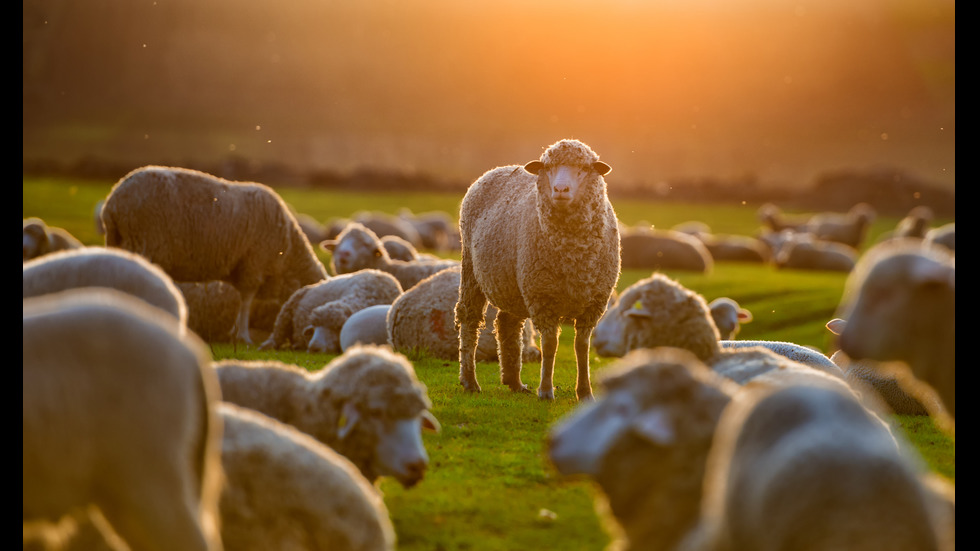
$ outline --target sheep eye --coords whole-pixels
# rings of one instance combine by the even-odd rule
[[[374,256],[377,257],[381,257],[382,255],[381,251],[379,249],[375,249],[374,252]]]

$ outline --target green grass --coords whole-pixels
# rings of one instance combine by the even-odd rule
[[[497,364],[479,363],[476,371],[484,392],[476,395],[465,393],[458,382],[458,363],[416,355],[410,356],[420,380],[426,384],[434,413],[442,425],[442,433],[423,435],[432,464],[423,483],[407,491],[389,479],[380,483],[399,538],[399,550],[434,550],[601,549],[610,541],[592,505],[598,489],[588,480],[559,478],[545,459],[545,435],[550,425],[575,407],[575,361],[571,345],[573,329],[563,328],[555,369],[556,401],[540,402],[534,395],[514,394],[500,384]],[[823,325],[833,315],[841,296],[846,275],[834,272],[778,271],[768,266],[749,263],[720,262],[709,274],[674,271],[665,273],[710,299],[727,294],[752,311],[755,319],[743,327],[738,338],[792,341],[831,352],[832,338]],[[94,204],[106,195],[113,182],[24,179],[24,216],[39,216],[52,225],[63,227],[88,244],[101,244],[92,217]],[[284,200],[320,220],[348,215],[361,208],[394,212],[403,205],[417,212],[440,209],[455,215],[462,197],[457,194],[369,194],[280,188]],[[695,205],[633,201],[615,205],[620,218],[630,224],[647,219],[662,228],[695,218],[706,222],[717,232],[753,234],[759,226],[754,214],[758,205]],[[955,482],[955,442],[925,417],[896,416],[897,421],[930,468]],[[314,370],[323,367],[333,356],[295,351],[260,351],[215,342],[212,346],[213,358],[276,359]],[[619,279],[619,291],[651,273],[646,270],[625,270]],[[539,381],[539,364],[526,364],[522,375],[524,383],[534,389]],[[895,226],[896,218],[878,218],[868,240]],[[613,363],[613,359],[592,357],[593,378]]]

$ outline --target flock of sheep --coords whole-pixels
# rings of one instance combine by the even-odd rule
[[[397,538],[376,481],[390,476],[408,489],[422,481],[430,463],[421,433],[441,429],[408,355],[421,352],[459,363],[459,382],[469,392],[479,392],[475,362],[498,361],[501,382],[515,392],[533,392],[520,379],[523,363],[540,363],[539,399],[554,400],[553,374],[561,324],[573,325],[579,406],[548,430],[547,456],[560,474],[590,476],[600,488],[616,548],[670,550],[806,549],[954,549],[955,488],[929,472],[889,419],[892,412],[932,415],[944,430],[955,431],[955,265],[952,227],[931,228],[931,212],[915,210],[883,241],[858,256],[874,212],[866,205],[791,222],[772,204],[758,211],[766,229],[755,237],[712,234],[705,224],[690,223],[670,230],[622,226],[608,198],[604,177],[611,168],[580,140],[559,140],[530,163],[490,169],[473,183],[462,200],[458,227],[443,213],[390,216],[362,212],[329,228],[295,212],[270,188],[175,167],[145,166],[121,178],[95,212],[106,246],[87,246],[36,218],[24,219],[24,547],[42,549],[295,549],[394,550]],[[707,270],[721,259],[772,262],[781,267],[848,271],[847,291],[828,329],[838,334],[841,351],[832,357],[792,342],[735,340],[739,327],[753,315],[728,297],[710,301],[661,273],[659,269]],[[207,342],[226,339],[269,350],[286,347],[337,356],[314,372],[281,361],[212,361]],[[619,358],[599,377],[600,393],[593,395],[589,363],[592,346],[599,355]],[[621,268],[654,269],[653,274],[617,294]],[[460,250],[460,262],[418,251]],[[314,247],[332,252],[329,267],[318,261]]]

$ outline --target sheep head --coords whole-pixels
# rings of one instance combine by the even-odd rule
[[[575,140],[561,140],[548,148],[539,160],[533,160],[524,165],[525,171],[538,176],[537,184],[539,197],[548,197],[551,203],[562,208],[575,204],[582,194],[582,189],[587,181],[594,177],[600,177],[610,172],[611,167],[598,159],[598,155],[582,142]]]

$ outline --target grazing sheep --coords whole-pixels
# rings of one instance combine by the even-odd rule
[[[372,230],[357,222],[350,222],[335,239],[325,240],[320,243],[321,248],[332,253],[331,268],[335,274],[344,274],[366,269],[375,269],[391,273],[406,291],[423,279],[443,269],[460,265],[456,260],[442,259],[435,261],[401,261],[392,259],[381,240]]]
[[[396,547],[396,535],[387,509],[379,492],[348,459],[293,427],[252,410],[223,402],[217,407],[224,423],[222,461],[227,481],[220,503],[222,540],[226,549],[244,551],[263,551],[279,549],[327,549],[339,551],[393,551]]]
[[[332,360],[322,370],[312,373],[297,366],[276,361],[244,361],[224,360],[212,363],[219,378],[223,400],[253,409],[289,424],[315,438],[351,460],[372,484],[381,476],[393,476],[406,488],[413,486],[423,478],[428,465],[428,457],[421,438],[421,429],[439,430],[439,424],[429,411],[431,404],[409,360],[386,347],[372,346],[355,346]]]
[[[638,226],[621,230],[621,261],[623,269],[643,269],[664,270],[671,269],[709,273],[713,266],[712,255],[700,240],[686,233],[672,230],[660,230],[647,227]]]
[[[233,286],[223,281],[210,281],[206,282],[175,282],[187,305],[188,314],[187,327],[209,342],[223,342],[232,339],[234,326],[240,308],[241,296]],[[281,306],[278,301],[267,299],[254,299],[249,318],[250,332],[254,339],[259,335],[271,333]]]
[[[846,213],[825,212],[814,214],[808,221],[804,231],[813,235],[815,239],[822,241],[829,241],[843,244],[858,250],[864,242],[871,224],[876,217],[876,211],[872,206],[866,203],[857,203]]]
[[[410,223],[419,233],[423,248],[440,252],[445,252],[458,249],[453,247],[458,244],[459,236],[458,228],[449,214],[442,211],[433,211],[415,214],[408,208],[401,208],[398,213],[398,217]]]
[[[27,261],[53,252],[80,248],[85,246],[82,242],[62,228],[48,226],[42,219],[35,217],[23,218],[23,261]]]
[[[783,213],[779,207],[771,203],[765,203],[758,208],[757,215],[759,220],[763,225],[763,227],[777,233],[787,230],[795,232],[805,230],[807,226],[809,218],[801,215],[796,216],[792,218],[787,218]]]
[[[187,326],[188,310],[183,296],[169,275],[158,266],[139,255],[121,249],[92,246],[54,252],[23,263],[23,298],[32,297],[82,287],[107,287],[128,293],[173,315],[182,327]]]
[[[423,280],[397,298],[392,304],[386,322],[387,342],[397,351],[405,353],[415,353],[423,351],[435,357],[448,360],[459,359],[459,338],[455,328],[454,311],[458,300],[461,275],[460,266],[443,270]],[[486,311],[485,326],[481,329],[476,352],[476,361],[498,361],[497,342],[492,328],[498,310],[489,304]],[[541,360],[541,351],[535,344],[532,322],[524,325],[522,341],[522,362],[537,362]]]
[[[948,520],[924,478],[923,462],[903,439],[897,439],[887,426],[851,396],[834,388],[814,384],[769,388],[750,388],[735,396],[719,420],[705,466],[701,525],[690,541],[700,542],[694,548],[715,550],[772,549],[874,550],[887,549],[949,549],[955,534],[946,533]]]
[[[838,315],[847,322],[838,337],[840,349],[854,360],[904,361],[916,377],[934,388],[951,416],[955,419],[955,258],[942,247],[922,247],[919,239],[890,240],[876,245],[862,256],[858,265],[848,278]]]
[[[542,363],[538,397],[554,400],[553,373],[561,322],[574,322],[577,375],[576,394],[579,400],[591,398],[589,352],[592,330],[605,309],[620,274],[620,246],[618,222],[606,192],[604,176],[611,170],[587,144],[566,138],[548,147],[539,159],[520,165],[503,166],[487,171],[468,188],[460,207],[460,226],[462,239],[460,292],[455,314],[459,338],[460,381],[467,391],[480,391],[475,372],[475,352],[488,301],[499,309],[494,324],[498,342],[501,382],[515,391],[528,391],[520,378],[522,359],[522,331],[528,317],[541,336]]]
[[[947,248],[950,252],[955,254],[955,223],[951,222],[941,226],[928,230],[924,239],[924,244],[928,246],[938,245]]]
[[[210,368],[206,345],[193,334],[184,332],[172,317],[128,294],[111,288],[83,288],[28,298],[23,300],[23,514],[25,543],[39,533],[43,536],[49,524],[72,513],[86,526],[89,517],[85,509],[93,506],[92,515],[105,520],[107,539],[124,541],[133,550],[221,550],[218,522],[218,504],[223,481],[220,459],[222,424],[214,409],[221,392]]]
[[[390,344],[388,340],[388,332],[386,322],[388,313],[391,307],[390,303],[367,307],[352,314],[344,323],[339,335],[340,351],[345,352],[350,348],[358,344],[367,345],[383,345]]]
[[[294,349],[333,354],[340,353],[339,335],[344,324],[352,314],[364,308],[380,304],[391,304],[402,292],[402,288],[393,276],[379,270],[367,269],[332,277],[298,289],[280,309],[272,334],[260,345],[260,349],[277,349],[289,345]]]
[[[751,311],[740,306],[738,302],[728,297],[719,297],[708,303],[709,310],[713,320],[719,331],[722,340],[733,340],[740,330],[742,324],[751,322],[753,318]]]
[[[360,211],[353,214],[351,221],[360,223],[374,232],[377,236],[382,237],[388,235],[393,235],[401,238],[410,243],[416,249],[423,247],[421,236],[413,224],[397,216],[391,215],[387,213],[374,211]]]
[[[793,269],[850,272],[855,266],[858,256],[857,251],[848,245],[836,242],[818,239],[811,234],[805,233],[796,233],[781,246],[779,251],[773,258],[774,265],[780,269]]]
[[[132,171],[115,184],[106,198],[101,217],[106,228],[106,245],[126,249],[142,255],[160,266],[176,281],[200,281],[221,280],[232,284],[241,294],[241,305],[236,321],[236,338],[251,345],[249,318],[253,298],[267,298],[284,302],[300,287],[325,279],[327,274],[298,223],[283,200],[269,187],[258,183],[229,181],[199,171],[174,167],[148,166]]]

